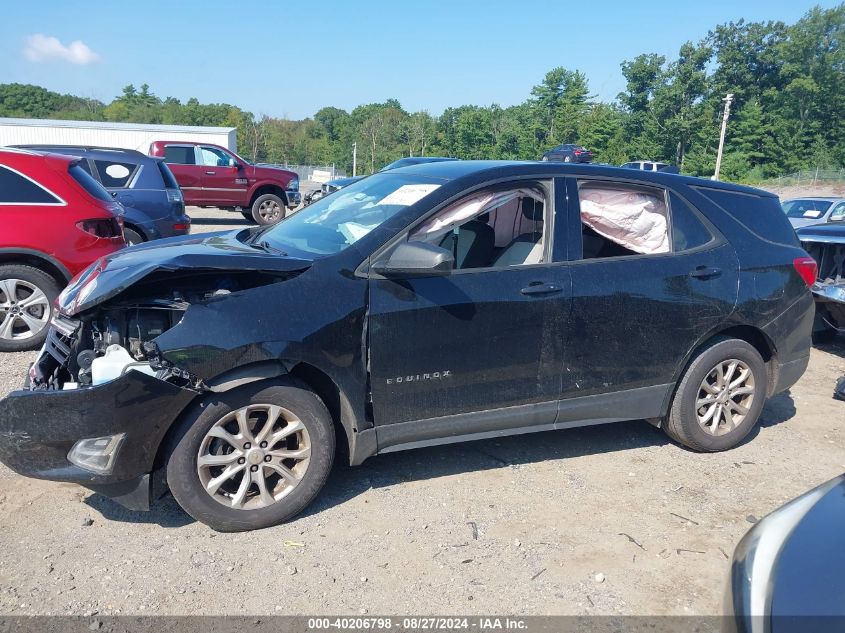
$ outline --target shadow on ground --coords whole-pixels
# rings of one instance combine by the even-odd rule
[[[509,467],[513,468],[554,459],[563,459],[670,444],[670,440],[663,432],[644,421],[631,421],[565,430],[527,434],[385,454],[371,458],[359,467],[349,467],[340,455],[324,489],[301,516],[310,516],[350,500],[374,488],[382,488],[407,482],[435,479],[464,473]],[[133,512],[100,495],[92,494],[84,502],[110,521],[155,524],[171,528],[181,527],[193,522],[169,494],[154,503],[151,512]],[[795,417],[796,409],[791,395],[787,392],[768,400],[757,425],[742,443],[752,441],[762,429],[774,426]],[[678,446],[676,450],[688,450]]]
[[[227,217],[221,218],[200,217],[192,216],[192,225],[201,226],[227,226],[250,227],[255,226],[255,224],[246,220],[239,214],[233,214],[232,218]]]

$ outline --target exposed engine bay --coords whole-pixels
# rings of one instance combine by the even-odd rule
[[[91,387],[116,378],[131,370],[140,371],[191,390],[202,391],[204,387],[201,380],[171,363],[162,356],[155,339],[178,324],[191,305],[214,301],[236,292],[282,280],[290,276],[267,274],[258,272],[227,273],[215,272],[181,277],[174,274],[155,275],[128,289],[107,303],[70,317],[63,314],[55,314],[44,347],[29,372],[29,388],[56,390]]]
[[[812,289],[819,307],[819,314],[831,328],[845,330],[845,243],[827,242],[816,242],[805,240],[802,243],[808,253],[818,263],[818,278]]]

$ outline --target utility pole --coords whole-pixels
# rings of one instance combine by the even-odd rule
[[[730,115],[730,107],[735,94],[729,92],[723,100],[725,104],[723,114],[720,137],[715,170],[713,178],[715,180],[719,180],[720,169],[723,153],[727,122]]]
[[[353,153],[353,177],[357,176],[357,142],[353,142],[353,147],[352,145]]]

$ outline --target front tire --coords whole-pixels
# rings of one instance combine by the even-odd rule
[[[285,217],[285,202],[278,196],[274,194],[265,194],[256,198],[252,206],[251,212],[253,220],[258,224],[263,226],[277,223]]]
[[[739,339],[719,339],[703,350],[693,359],[678,385],[664,428],[665,432],[674,440],[696,451],[705,452],[723,451],[737,446],[755,426],[764,405],[768,390],[768,379],[765,364],[759,352],[747,342]]]
[[[38,349],[45,341],[48,331],[54,303],[59,293],[59,289],[55,279],[41,270],[25,265],[12,264],[0,266],[0,352],[18,352]]]
[[[313,392],[294,380],[289,379],[281,384],[256,383],[219,395],[210,395],[198,415],[184,423],[187,428],[170,455],[167,465],[167,481],[174,498],[189,515],[217,531],[232,532],[259,529],[280,524],[302,511],[321,490],[330,472],[335,452],[335,436],[331,418],[324,404]]]

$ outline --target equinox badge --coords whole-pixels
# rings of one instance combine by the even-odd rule
[[[451,377],[451,370],[444,370],[435,372],[404,376],[399,376],[395,378],[390,378],[386,379],[386,384],[391,385],[412,382],[417,382]]]

